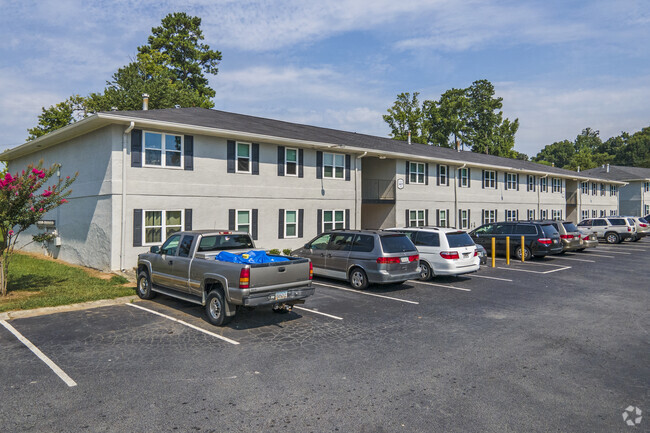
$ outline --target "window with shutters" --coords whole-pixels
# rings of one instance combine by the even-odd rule
[[[182,230],[184,222],[184,218],[183,211],[179,210],[145,210],[143,213],[143,245],[153,245],[161,243],[174,233]]]
[[[487,188],[496,189],[496,171],[489,170],[485,170],[484,172],[483,170],[483,180],[484,188]]]
[[[409,164],[409,183],[414,184],[425,184],[425,163],[411,162]]]
[[[492,223],[496,222],[496,211],[492,209],[493,210],[483,210],[483,224]]]
[[[591,191],[592,189],[592,195],[597,195],[597,187],[596,183],[592,183],[591,186],[592,186]]]
[[[616,215],[616,211],[614,210],[610,210],[610,216],[614,216]]]
[[[298,149],[292,148],[285,148],[285,176],[298,176]]]
[[[284,238],[298,238],[298,210],[285,210],[284,221]]]
[[[643,187],[643,191],[646,192],[650,192],[650,182],[644,182]]]
[[[144,166],[155,167],[181,168],[183,149],[183,136],[163,133],[149,132],[145,131],[143,134]]]
[[[581,218],[582,220],[590,218],[589,217],[589,211],[587,210],[582,210],[581,213]]]
[[[535,218],[535,210],[533,209],[528,209],[527,214],[527,219],[530,220],[534,220]]]
[[[469,175],[468,168],[461,168],[458,170],[459,178],[459,186],[462,187],[468,187],[469,185]]]
[[[605,196],[605,185],[606,184],[602,183],[600,185],[600,194],[601,196]]]
[[[506,173],[506,189],[511,190],[515,190],[517,189],[518,181],[518,175],[513,173]]]
[[[345,210],[323,210],[323,230],[328,231],[336,229],[345,229]]]
[[[236,142],[236,173],[251,173],[251,143]]]
[[[438,216],[439,226],[442,227],[448,227],[449,218],[448,214],[446,210],[438,210]]]
[[[601,217],[605,217],[606,215],[606,211],[604,210],[600,210],[600,215]]]
[[[562,210],[552,210],[552,219],[555,220],[561,220],[562,218]]]
[[[408,227],[421,227],[425,226],[426,223],[425,218],[425,210],[409,210],[409,216]]]
[[[506,221],[517,221],[518,217],[518,211],[516,210],[507,210],[505,211]]]
[[[459,229],[465,229],[469,228],[469,223],[470,225],[469,218],[469,211],[467,210],[461,210],[459,211],[460,215],[459,221],[460,225]]]
[[[615,185],[610,185],[610,196],[616,196],[617,194],[617,186]]]
[[[446,165],[439,165],[438,168],[439,185],[448,185],[448,166]]]
[[[545,220],[548,219],[548,211],[544,209],[541,209],[540,212],[540,218],[541,220]]]
[[[650,215],[650,205],[646,204],[645,206],[644,204],[644,214],[648,215],[649,213]]]
[[[252,220],[251,216],[252,212],[251,210],[236,210],[235,213],[236,216],[235,221],[235,231],[240,231],[248,233],[251,233],[251,224]]]
[[[598,215],[597,210],[592,210],[592,218],[596,218]]]
[[[527,178],[527,191],[535,191],[536,179],[534,175],[528,175]]]
[[[589,192],[588,182],[581,182],[581,192],[583,195],[587,195]]]
[[[339,154],[327,153],[323,153],[323,177],[326,178],[340,179],[344,179],[345,175],[345,155]]]
[[[548,179],[544,177],[545,178],[540,178],[540,192],[547,192],[548,190],[548,182],[547,184]]]
[[[553,178],[552,181],[552,192],[554,193],[558,192],[562,192],[562,179],[558,178]]]

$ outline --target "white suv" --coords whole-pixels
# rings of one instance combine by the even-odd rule
[[[392,228],[387,230],[396,231],[407,234],[415,245],[420,255],[421,280],[427,280],[434,276],[449,275],[459,275],[478,271],[480,267],[480,259],[476,245],[472,239],[465,231],[451,228],[425,227],[411,227],[407,228]]]

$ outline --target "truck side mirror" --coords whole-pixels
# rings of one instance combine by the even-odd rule
[[[307,243],[302,246],[306,249],[310,249],[310,245],[311,244]]]
[[[150,248],[150,252],[156,254],[160,253],[160,247],[158,246],[151,246]]]

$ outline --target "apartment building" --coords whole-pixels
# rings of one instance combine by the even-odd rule
[[[69,203],[43,217],[54,222],[59,242],[27,246],[67,261],[100,269],[125,269],[133,266],[138,254],[162,243],[171,232],[193,228],[243,230],[250,232],[261,248],[295,248],[325,230],[340,228],[381,228],[406,225],[441,225],[472,228],[489,221],[537,218],[580,218],[584,195],[578,183],[591,182],[617,188],[620,182],[529,162],[392,140],[386,138],[199,108],[102,112],[0,154],[12,173],[42,159],[45,165],[61,163],[61,176],[79,171]],[[598,196],[600,209],[615,213],[619,204],[616,196]]]
[[[580,174],[618,181],[625,183],[618,188],[619,208],[620,214],[624,215],[639,216],[645,216],[650,214],[650,168],[639,167],[617,166],[608,164],[603,166],[584,171]],[[613,186],[604,187],[605,192]],[[600,190],[601,186],[593,187],[596,190]]]

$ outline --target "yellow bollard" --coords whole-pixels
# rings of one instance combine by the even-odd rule
[[[506,264],[509,265],[510,263],[510,238],[508,235],[506,238]]]
[[[521,237],[521,261],[524,262],[525,262],[525,238],[523,234]]]
[[[496,260],[495,256],[496,252],[495,243],[495,239],[496,238],[492,237],[491,249],[492,261],[492,267],[494,268],[496,264],[495,262]]]

